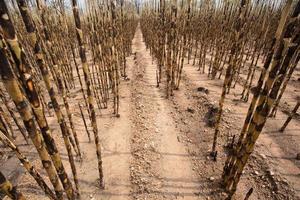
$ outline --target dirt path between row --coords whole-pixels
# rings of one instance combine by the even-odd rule
[[[179,132],[174,121],[167,101],[160,89],[156,87],[156,79],[155,74],[156,66],[152,64],[152,59],[142,40],[142,35],[139,28],[133,41],[133,51],[135,55],[133,59],[133,67],[134,75],[132,85],[133,89],[132,91],[133,103],[135,107],[133,115],[134,129],[132,144],[133,159],[131,166],[132,181],[134,184],[134,198],[139,199],[198,199],[197,193],[199,186],[197,175],[192,169],[191,159],[183,144],[179,142],[178,137]]]

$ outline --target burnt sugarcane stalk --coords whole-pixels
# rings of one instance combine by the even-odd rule
[[[283,132],[289,123],[295,115],[300,106],[300,101],[298,101],[291,113],[290,112],[289,116],[283,125],[280,129],[281,132]]]
[[[36,84],[33,80],[31,74],[32,74],[31,69],[32,68],[27,60],[27,58],[23,49],[21,46],[15,33],[15,30],[10,18],[5,19],[1,18],[0,21],[4,34],[5,39],[6,39],[12,53],[18,71],[20,75],[22,84],[26,95],[28,99],[31,104],[33,112],[40,128],[49,154],[52,160],[58,174],[61,182],[66,192],[69,200],[74,199],[74,193],[71,182],[68,177],[64,167],[56,145],[53,137],[47,122],[42,105],[38,97],[38,93],[35,86]],[[0,2],[0,16],[7,14],[9,13],[5,5],[2,6]]]
[[[89,131],[87,125],[85,118],[83,113],[81,104],[79,103],[78,103],[81,115],[81,116],[83,120],[86,131],[88,136],[89,142],[91,142],[91,139]]]
[[[77,175],[71,148],[70,143],[71,139],[70,134],[63,116],[58,103],[54,89],[51,85],[49,77],[48,69],[45,65],[43,54],[40,43],[41,43],[40,39],[37,34],[35,24],[34,24],[30,15],[28,6],[26,2],[22,0],[18,1],[17,2],[21,12],[22,18],[26,27],[27,32],[31,36],[31,40],[30,41],[33,48],[34,46],[34,50],[36,61],[42,73],[43,78],[55,111],[60,127],[61,128],[64,140],[68,153],[68,155],[74,177],[75,185],[78,186]],[[68,189],[69,194],[70,198],[72,197],[73,193],[72,187],[64,180],[65,183]],[[73,149],[76,151],[76,148]]]
[[[240,44],[242,37],[241,39],[242,33],[241,35],[242,24],[243,20],[244,20],[249,1],[247,0],[242,0],[239,9],[239,16],[237,20],[235,28],[235,32],[236,34],[234,36],[235,40],[232,46],[229,61],[229,65],[226,70],[225,79],[223,84],[221,97],[219,103],[219,108],[217,116],[217,118],[215,126],[215,130],[212,149],[211,155],[216,158],[216,152],[217,140],[219,133],[219,128],[223,111],[223,107],[226,96],[226,93],[230,86],[230,83],[233,77],[233,73],[236,63],[237,58],[236,57],[236,53],[240,51]]]
[[[65,75],[61,72],[63,71],[59,71],[58,68],[63,69],[63,65],[57,61],[57,60],[51,53],[50,56],[53,64],[52,68],[55,75],[56,75],[56,79],[59,91],[61,92],[63,99],[63,101],[67,111],[67,114],[70,113],[65,88],[68,90],[66,82],[65,85],[64,83],[65,87],[64,89],[63,83],[63,79],[65,82],[65,78],[62,79],[62,78],[61,74]],[[42,2],[38,0],[37,1],[39,10],[41,11],[41,16],[43,25],[43,29],[45,33],[45,37],[46,43],[49,49],[53,49],[53,46],[50,40],[49,35],[49,31],[46,23],[45,14],[47,12],[46,8]],[[65,124],[66,130],[69,136],[69,139],[75,151],[80,158],[81,156],[77,135],[74,129],[73,130],[74,126],[71,126],[72,131],[74,136],[75,141],[75,145],[71,136],[69,128]],[[60,118],[62,122],[66,124],[64,115],[62,113],[60,114],[56,112],[56,115],[58,119],[58,122]],[[55,104],[53,101],[58,101],[53,98],[57,99],[56,95],[52,95],[55,96],[51,98],[52,103]],[[73,124],[72,118],[71,116],[70,123]],[[59,47],[55,48],[58,49],[58,48]],[[60,111],[60,106],[59,109]]]
[[[28,141],[26,130],[20,123],[15,114],[4,94],[4,93],[0,88],[0,95],[3,103],[6,107],[8,111],[13,119],[16,125],[21,133],[27,144],[29,144]]]
[[[7,116],[4,112],[4,111],[0,105],[0,118],[1,124],[2,122],[4,126],[3,126],[6,131],[7,135],[7,137],[8,137],[12,140],[14,140],[13,131],[12,127]]]
[[[88,105],[87,99],[84,91],[82,82],[81,78],[78,64],[76,60],[76,57],[74,49],[76,47],[72,44],[71,43],[71,47],[72,55],[73,59],[76,70],[80,85],[82,94],[84,99],[85,104],[88,111],[90,117],[90,111]]]
[[[17,187],[12,185],[12,184],[4,175],[0,170],[0,191],[8,196],[13,200],[26,200],[22,193],[20,193],[17,189]]]
[[[0,141],[1,141],[14,152],[24,167],[28,172],[35,180],[40,187],[49,198],[53,200],[57,200],[56,196],[55,195],[48,186],[42,177],[37,170],[27,158],[24,154],[22,154],[18,148],[10,139],[5,136],[1,130],[0,133]],[[2,126],[0,123],[0,127]]]
[[[230,173],[230,169],[231,169],[235,162],[237,153],[239,150],[243,141],[251,120],[252,120],[253,114],[263,86],[265,77],[270,67],[273,56],[278,46],[280,41],[282,40],[282,36],[285,29],[285,26],[287,18],[288,17],[290,8],[291,8],[292,0],[289,0],[286,4],[285,8],[283,10],[279,24],[275,36],[272,40],[272,44],[271,45],[266,59],[264,63],[263,70],[259,78],[253,97],[247,113],[243,127],[240,134],[238,142],[233,154],[228,157],[225,163],[223,172],[222,176],[224,183],[227,182],[228,174]]]
[[[69,160],[71,167],[76,188],[78,193],[79,187],[77,174],[70,142],[72,143],[74,151],[77,153],[76,147],[71,137],[70,132],[67,126],[66,122],[62,113],[53,87],[50,81],[49,73],[44,61],[44,55],[41,48],[41,43],[40,39],[37,34],[37,30],[29,12],[29,8],[25,0],[17,0],[18,6],[21,12],[22,18],[26,27],[27,32],[31,38],[31,44],[34,50],[35,56],[36,61],[41,72],[48,92],[54,108],[57,119],[61,129],[64,140],[65,145],[68,153]]]
[[[113,83],[114,101],[114,113],[117,117],[121,116],[119,114],[119,73],[117,61],[117,54],[116,43],[117,31],[115,27],[116,27],[116,21],[115,2],[113,1],[111,1],[111,15],[112,29],[110,34],[111,40],[111,45],[112,43],[111,50],[111,63],[113,67]]]
[[[73,121],[72,113],[70,111],[70,107],[68,101],[67,95],[64,87],[61,75],[61,71],[58,68],[58,63],[55,58],[52,57],[53,63],[54,63],[53,68],[54,73],[56,74],[57,80],[58,88],[62,95],[63,100],[67,113],[68,118],[70,123],[71,128],[75,141],[75,147],[73,144],[73,147],[77,149],[75,152],[78,152],[78,155],[81,159],[81,154],[78,137],[75,128]],[[63,120],[64,118],[63,114],[59,114],[58,117],[62,116]],[[48,42],[48,44],[51,44],[51,42]],[[67,129],[69,132],[68,126]]]
[[[275,117],[280,101],[287,86],[290,79],[291,78],[294,71],[297,66],[298,63],[300,59],[300,51],[296,57],[295,56],[295,60],[292,64],[292,66],[291,66],[286,78],[280,91],[280,93],[277,98],[272,109],[270,116]]]
[[[259,97],[258,104],[248,129],[246,137],[237,154],[236,161],[232,167],[226,182],[226,188],[229,192],[231,197],[234,193],[241,176],[244,168],[248,160],[250,155],[253,151],[255,143],[257,140],[267,120],[270,110],[273,105],[275,100],[283,81],[284,75],[288,69],[294,55],[297,54],[297,51],[300,45],[300,28],[297,24],[296,20],[299,16],[300,12],[300,1],[298,1],[289,21],[287,25],[286,30],[283,35],[283,38],[280,42],[275,54],[274,58],[272,62],[272,67],[265,85],[261,96]]]
[[[58,176],[47,151],[45,147],[46,145],[39,130],[37,128],[33,116],[32,116],[30,107],[27,103],[25,98],[13,73],[11,65],[7,57],[7,53],[8,49],[1,35],[0,48],[0,74],[2,78],[4,86],[14,102],[23,120],[25,126],[31,139],[37,150],[42,161],[43,166],[46,170],[51,182],[55,189],[56,195],[58,199],[63,199],[63,193],[61,185],[59,181]]]
[[[87,89],[88,101],[89,109],[91,113],[91,115],[90,115],[95,139],[96,151],[98,162],[98,166],[100,185],[101,188],[104,188],[103,170],[102,165],[102,160],[101,149],[98,132],[96,117],[96,115],[94,107],[94,99],[92,95],[92,90],[91,86],[90,77],[86,55],[86,52],[83,39],[83,33],[81,28],[81,24],[78,7],[77,4],[77,0],[72,0],[73,13],[75,21],[76,29],[76,35],[79,46],[80,56],[83,68],[84,75],[84,79],[86,84]]]

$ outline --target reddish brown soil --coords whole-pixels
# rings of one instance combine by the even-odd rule
[[[82,162],[76,162],[80,186],[81,199],[176,199],[224,199],[225,195],[219,188],[221,173],[226,157],[224,146],[231,135],[238,134],[243,123],[249,104],[239,100],[243,88],[239,85],[227,96],[224,115],[221,127],[221,135],[218,141],[218,158],[217,162],[210,159],[209,154],[211,148],[214,129],[207,124],[207,113],[211,107],[217,106],[221,91],[222,79],[210,80],[206,74],[200,74],[196,66],[185,63],[180,89],[174,92],[174,96],[166,100],[164,83],[157,89],[156,84],[156,66],[145,46],[140,29],[138,29],[133,42],[133,55],[127,58],[129,80],[121,80],[120,89],[120,119],[113,116],[111,107],[98,113],[98,127],[102,145],[105,186],[104,190],[99,189],[97,185],[98,172],[96,154],[94,142],[89,143],[80,114],[77,102],[83,102],[83,97],[79,90],[80,86],[78,81],[75,89],[71,91],[69,97],[72,110],[83,156]],[[299,199],[300,193],[300,162],[295,159],[296,154],[300,152],[299,119],[292,120],[284,133],[277,132],[287,117],[283,110],[291,110],[295,103],[296,94],[299,93],[299,71],[297,71],[282,100],[281,106],[276,118],[269,119],[267,124],[257,143],[253,153],[241,179],[235,199],[242,199],[251,187],[255,190],[250,199],[254,200],[259,199]],[[0,148],[4,156],[0,165],[2,171],[11,179],[17,178],[19,188],[29,200],[42,199],[47,199],[29,175],[23,171],[13,153],[9,153],[8,149]],[[47,115],[55,138],[58,145],[70,178],[72,177],[65,148],[56,119]],[[37,155],[33,147],[24,145],[22,140],[19,136],[17,142],[25,154],[33,161],[44,176],[45,173],[37,159]],[[209,90],[208,94],[198,91],[197,87],[203,87]],[[89,122],[90,133],[93,137],[92,130]]]

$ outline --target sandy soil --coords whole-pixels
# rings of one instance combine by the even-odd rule
[[[83,157],[82,163],[77,159],[76,163],[80,186],[81,199],[114,199],[224,199],[225,195],[219,188],[220,179],[226,155],[224,146],[232,135],[238,134],[243,123],[249,103],[239,101],[242,88],[239,84],[226,99],[224,117],[221,128],[221,135],[218,141],[218,158],[217,162],[210,159],[209,154],[211,148],[214,129],[207,122],[207,117],[210,110],[217,106],[221,91],[222,80],[210,80],[206,74],[200,74],[196,66],[185,63],[180,89],[169,99],[165,98],[165,87],[163,82],[159,88],[156,87],[156,65],[145,46],[140,29],[137,30],[133,43],[133,55],[127,58],[127,73],[130,80],[121,80],[120,89],[120,119],[113,116],[111,107],[97,112],[99,133],[101,139],[105,182],[105,190],[100,190],[97,185],[98,173],[95,145],[93,140],[90,144],[76,102],[83,102],[79,81],[76,81],[76,88],[72,90],[69,96],[72,111]],[[259,140],[241,179],[235,199],[242,199],[251,187],[255,190],[250,199],[299,199],[300,193],[300,162],[295,159],[296,154],[300,152],[299,136],[300,124],[298,120],[293,120],[283,134],[277,131],[288,116],[280,110],[287,109],[292,109],[295,103],[294,99],[299,87],[296,81],[298,77],[293,77],[292,83],[287,90],[276,118],[270,118]],[[9,178],[14,179],[18,182],[19,188],[28,199],[47,199],[29,175],[22,168],[11,153],[10,157],[0,162],[0,167]],[[72,177],[65,148],[58,125],[54,116],[47,116],[52,130],[70,178]],[[36,160],[37,155],[33,147],[24,145],[22,140],[19,136],[17,142],[24,153],[33,161],[45,177],[45,172],[41,168],[40,162]],[[198,91],[198,87],[208,88],[209,94]],[[7,155],[9,150],[1,147],[1,151]],[[88,120],[91,135],[93,139],[92,129]],[[88,115],[85,110],[86,120]]]

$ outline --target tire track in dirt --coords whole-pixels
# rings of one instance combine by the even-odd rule
[[[133,127],[132,150],[133,158],[131,164],[131,180],[134,186],[133,191],[133,197],[136,199],[198,199],[199,184],[198,179],[192,168],[191,159],[184,146],[178,139],[178,130],[172,117],[170,107],[165,97],[161,92],[159,88],[156,88],[156,79],[155,74],[156,66],[151,64],[151,57],[147,51],[145,45],[142,41],[142,34],[138,27],[133,43],[133,51],[135,55],[132,62],[133,77],[132,86],[132,102],[135,108],[132,114]]]

